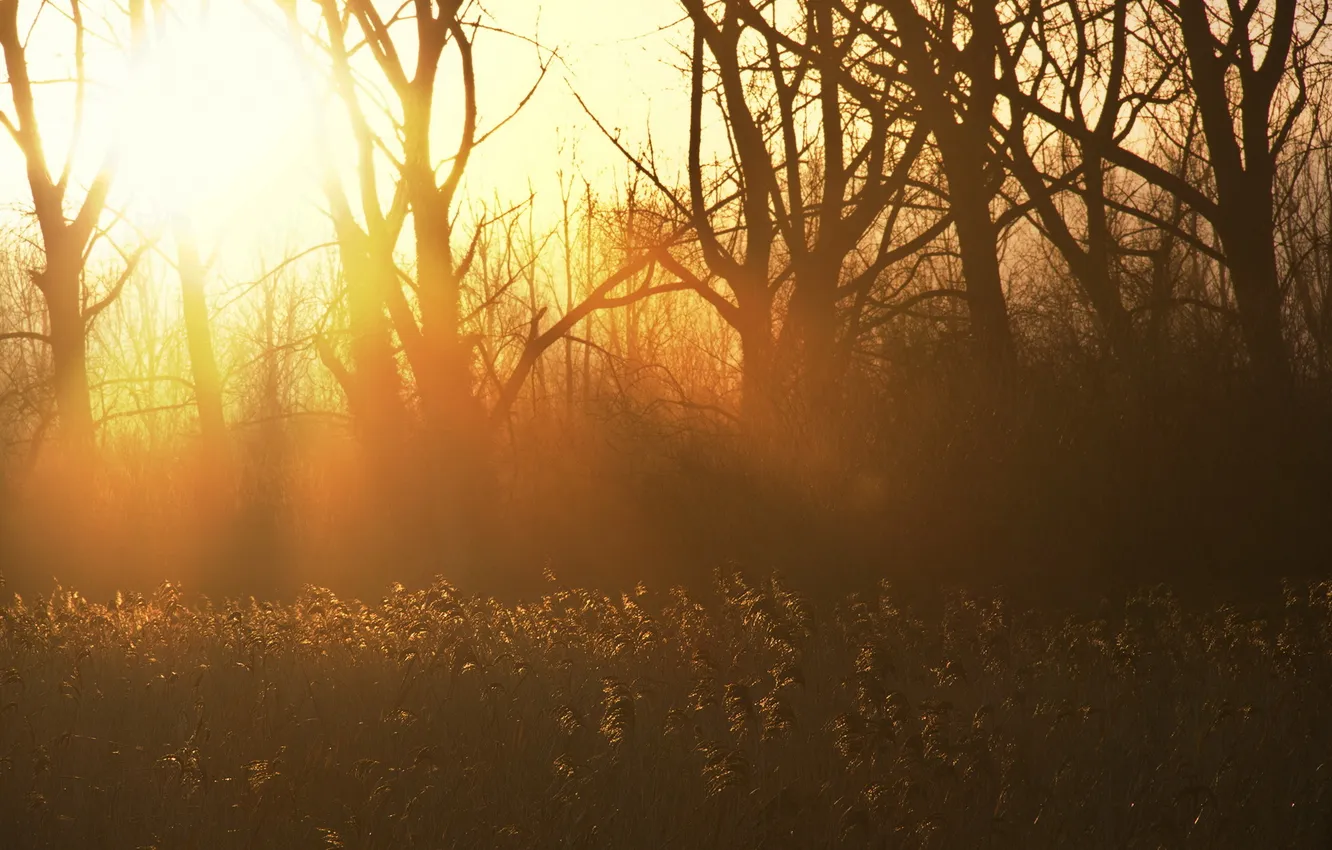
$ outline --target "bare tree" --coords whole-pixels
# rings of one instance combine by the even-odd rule
[[[1217,191],[1212,221],[1225,249],[1240,312],[1241,324],[1256,373],[1272,389],[1285,389],[1290,381],[1289,357],[1283,336],[1282,293],[1275,246],[1276,228],[1273,192],[1278,162],[1307,103],[1307,52],[1318,43],[1329,18],[1326,2],[1314,17],[1300,20],[1298,0],[1228,4],[1225,10],[1201,0],[1181,0],[1173,10],[1177,14]]]
[[[351,366],[343,366],[331,344],[321,335],[315,342],[320,358],[339,381],[363,437],[370,446],[386,447],[401,439],[405,415],[401,394],[403,387],[390,340],[391,326],[385,315],[386,307],[398,322],[406,324],[410,310],[401,296],[395,252],[407,215],[405,195],[399,190],[386,211],[378,194],[376,137],[362,108],[346,45],[346,22],[335,3],[322,2],[319,10],[329,31],[327,47],[332,59],[333,84],[351,118],[357,160],[360,221],[346,192],[329,144],[330,118],[317,109],[317,142],[323,170],[322,184],[337,241],[347,295],[351,337]],[[296,3],[289,3],[286,10],[294,31],[299,34]],[[311,98],[317,100],[320,92],[312,86]]]
[[[1200,117],[1214,192],[1187,182],[1141,153],[1070,118],[1065,104],[1050,104],[1006,81],[1005,94],[1023,109],[1084,144],[1094,146],[1104,158],[1179,196],[1208,222],[1218,235],[1234,290],[1240,325],[1255,377],[1263,388],[1281,395],[1292,385],[1290,359],[1283,331],[1283,293],[1275,245],[1277,230],[1274,184],[1278,166],[1308,104],[1312,75],[1320,72],[1319,52],[1327,49],[1328,3],[1315,3],[1302,8],[1298,0],[1256,0],[1248,3],[1210,4],[1202,0],[1161,1],[1169,26],[1150,44],[1154,60],[1173,65],[1192,92]]]
[[[921,122],[929,129],[938,150],[959,251],[978,357],[1001,378],[1010,372],[1015,362],[1015,349],[999,259],[1000,228],[991,208],[1006,175],[993,151],[995,111],[1000,96],[994,69],[1006,58],[1005,28],[999,19],[998,4],[983,2],[934,2],[919,5],[910,0],[886,0],[881,4],[857,3],[855,10],[836,0],[854,32],[869,37],[896,61],[883,70],[896,75],[898,65],[918,104]]]
[[[384,15],[372,0],[318,0],[322,32],[320,42],[328,57],[335,90],[349,120],[356,142],[360,222],[343,194],[335,171],[330,169],[325,183],[352,300],[363,299],[352,311],[362,316],[357,336],[364,339],[366,359],[383,363],[383,315],[401,348],[440,473],[437,480],[463,502],[486,475],[487,446],[496,424],[504,421],[542,353],[576,327],[590,313],[613,305],[611,294],[620,283],[652,262],[648,250],[585,291],[580,301],[565,304],[563,314],[547,328],[541,328],[549,306],[530,304],[520,353],[507,362],[508,374],[497,374],[499,345],[485,333],[486,303],[469,308],[471,277],[485,231],[515,211],[463,221],[459,211],[462,182],[475,149],[505,121],[487,130],[479,126],[474,46],[482,10],[462,0],[416,0],[412,15]],[[434,138],[434,114],[447,82],[462,107],[459,135],[441,156]],[[353,410],[357,411],[353,371],[345,369],[331,345],[322,344],[319,355],[347,389]],[[403,230],[410,226],[415,261],[404,268],[396,252]],[[458,74],[447,78],[442,67],[446,49],[456,53]],[[360,43],[372,62],[367,69],[354,63],[353,43]],[[542,63],[532,87],[512,114],[528,102],[548,67]],[[383,202],[381,174],[388,173],[391,201]],[[361,74],[373,67],[379,82],[365,84]],[[506,298],[518,274],[493,295]],[[399,46],[400,40],[411,42],[411,52]],[[379,106],[381,96],[393,106]]]
[[[88,449],[94,444],[94,424],[87,368],[87,327],[90,320],[116,297],[132,266],[104,298],[90,304],[85,282],[85,269],[89,247],[96,237],[115,171],[116,151],[114,143],[71,218],[67,216],[76,149],[79,145],[89,81],[86,66],[88,32],[81,0],[70,0],[67,14],[73,29],[74,132],[59,173],[53,172],[39,122],[34,87],[29,71],[25,28],[20,28],[19,0],[0,0],[0,43],[13,102],[13,116],[0,111],[0,122],[13,138],[25,160],[27,178],[44,254],[42,267],[31,271],[32,284],[42,293],[46,307],[47,331],[13,332],[44,341],[51,349],[55,391],[61,431],[70,444]],[[145,32],[144,0],[130,0],[129,9],[135,51]]]
[[[1123,246],[1114,226],[1116,207],[1128,206],[1128,199],[1111,199],[1108,188],[1114,173],[1099,150],[1105,145],[1122,144],[1139,129],[1138,117],[1147,106],[1176,98],[1173,75],[1168,67],[1134,62],[1133,45],[1140,36],[1134,29],[1151,25],[1145,14],[1130,15],[1131,0],[1073,0],[1030,8],[1017,33],[1003,48],[1011,86],[1024,88],[1032,98],[1060,103],[1071,119],[1081,127],[1083,139],[1045,131],[1044,125],[1033,121],[1021,102],[1013,102],[1003,135],[1011,169],[1026,193],[1035,222],[1063,259],[1093,310],[1108,349],[1132,374],[1141,372],[1130,307],[1125,304],[1121,271]],[[1072,194],[1079,202],[1073,209],[1060,201],[1063,195]],[[1025,60],[1024,51],[1036,55],[1036,60]]]
[[[928,135],[897,80],[866,82],[864,68],[875,65],[874,48],[843,24],[832,3],[822,0],[796,5],[740,0],[719,4],[682,0],[694,34],[690,59],[690,113],[687,197],[666,185],[649,160],[620,149],[649,178],[696,234],[701,272],[686,257],[662,256],[666,269],[702,296],[737,333],[741,348],[742,420],[752,428],[768,428],[776,405],[793,389],[809,410],[829,405],[846,361],[847,337],[857,332],[845,308],[876,285],[884,269],[928,243],[947,227],[946,216],[919,222],[901,214],[913,198],[915,169]],[[728,144],[715,163],[704,163],[704,105],[714,97]]]

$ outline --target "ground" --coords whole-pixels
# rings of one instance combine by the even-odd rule
[[[695,591],[642,588],[615,599],[551,582],[545,596],[517,605],[461,594],[444,581],[414,592],[394,586],[378,603],[360,604],[311,587],[293,604],[185,602],[175,586],[98,605],[66,589],[4,608],[0,645],[0,827],[15,847],[526,847],[644,848],[983,847],[1322,847],[1332,836],[1332,734],[1324,710],[1332,696],[1332,583],[1288,584],[1281,601],[1261,611],[1189,606],[1161,587],[1081,612],[1018,611],[1003,599],[952,592],[941,605],[915,613],[887,586],[827,604],[811,602],[776,579],[729,575]]]

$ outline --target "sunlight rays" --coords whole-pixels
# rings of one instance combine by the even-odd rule
[[[265,196],[291,190],[312,140],[313,123],[308,94],[298,62],[263,19],[240,3],[182,9],[157,22],[153,37],[120,94],[117,120],[111,131],[121,135],[123,156],[117,179],[119,190],[131,207],[158,221],[183,216],[225,226],[228,218],[244,214]]]

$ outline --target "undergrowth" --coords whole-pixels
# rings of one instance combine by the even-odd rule
[[[819,611],[775,577],[756,582],[724,574],[707,593],[640,589],[619,599],[558,585],[534,602],[510,606],[457,592],[446,580],[413,592],[396,585],[376,604],[362,604],[310,587],[292,604],[184,602],[177,586],[98,604],[64,588],[40,599],[14,599],[0,614],[0,829],[7,847],[314,848],[1310,847],[1327,845],[1331,803],[1332,583],[1287,585],[1284,605],[1255,620],[1231,607],[1193,613],[1160,588],[1087,616],[1066,617],[1012,610],[1002,599],[956,595],[934,616],[900,608],[889,585]]]

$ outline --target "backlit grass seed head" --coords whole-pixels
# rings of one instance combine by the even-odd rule
[[[700,745],[699,750],[704,756],[703,774],[707,796],[717,797],[733,789],[739,789],[748,784],[752,767],[748,756],[741,750],[714,745]]]
[[[599,730],[613,748],[621,746],[632,733],[635,725],[635,709],[632,691],[628,685],[613,677],[607,677],[603,682],[603,715]]]
[[[555,717],[557,726],[565,735],[572,736],[584,727],[582,717],[576,708],[568,705],[563,705],[556,708]]]
[[[796,717],[796,713],[789,700],[783,694],[775,693],[764,697],[760,702],[759,707],[762,724],[762,736],[764,740],[779,740],[788,736],[794,728]]]
[[[708,708],[719,704],[718,694],[718,684],[716,678],[710,674],[705,673],[696,678],[688,696],[691,707],[696,711],[702,711]]]
[[[862,718],[853,714],[843,713],[836,716],[831,724],[834,746],[843,759],[850,761],[858,761],[865,752],[867,743],[866,724]]]
[[[572,757],[567,754],[562,754],[555,759],[552,766],[554,773],[560,778],[564,780],[571,780],[575,778],[578,772],[576,763]]]
[[[805,684],[805,675],[800,666],[790,659],[783,659],[774,664],[770,671],[773,681],[774,691],[790,687],[798,687],[803,688]]]
[[[738,737],[744,737],[752,732],[754,725],[756,713],[748,686],[740,683],[731,683],[726,685],[725,693],[723,702],[731,733]]]

